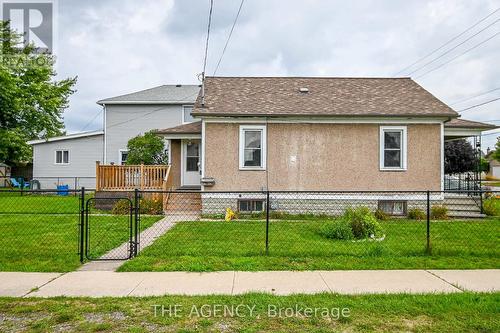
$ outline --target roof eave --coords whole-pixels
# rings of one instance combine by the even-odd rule
[[[144,101],[111,101],[101,100],[96,102],[97,104],[102,105],[193,105],[195,101],[196,100],[188,101],[190,100],[178,101],[150,101],[152,100]]]

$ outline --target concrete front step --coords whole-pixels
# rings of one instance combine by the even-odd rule
[[[201,195],[198,193],[172,193],[169,198],[166,208],[165,212],[200,212],[202,208],[201,199]]]

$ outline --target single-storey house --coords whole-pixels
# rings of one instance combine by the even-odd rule
[[[171,142],[171,173],[173,188],[201,188],[204,207],[211,207],[210,202],[241,209],[241,195],[214,193],[224,191],[370,191],[444,191],[444,140],[481,135],[481,131],[496,128],[492,125],[458,119],[459,114],[409,78],[323,78],[301,77],[206,77],[203,90],[196,101],[192,115],[201,121],[156,131]],[[243,205],[262,208],[262,204],[244,200]],[[379,194],[388,200],[391,196]]]

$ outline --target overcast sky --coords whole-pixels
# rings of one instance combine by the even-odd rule
[[[346,76],[390,77],[443,44],[500,7],[500,1],[487,0],[383,1],[246,0],[232,38],[217,74],[239,76]],[[60,78],[78,76],[77,92],[72,96],[70,106],[64,115],[68,133],[102,128],[102,118],[96,100],[165,84],[198,84],[197,74],[201,72],[208,14],[209,0],[103,0],[99,1],[59,0],[58,37],[58,70]],[[500,32],[500,10],[476,27],[449,45],[398,76],[405,76],[492,23],[491,26],[441,58],[411,75],[422,86],[457,110],[500,97],[500,90],[459,104],[452,103],[480,93],[500,87],[500,35],[495,37],[446,65],[422,77],[418,77]],[[240,0],[215,0],[208,60],[207,73],[212,75],[239,6]],[[483,121],[493,120],[500,126],[500,100],[462,113],[464,118]],[[483,137],[483,147],[495,145],[496,135]]]

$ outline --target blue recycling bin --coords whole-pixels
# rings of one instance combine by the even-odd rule
[[[64,196],[68,196],[69,194],[69,185],[57,185],[57,195]]]

